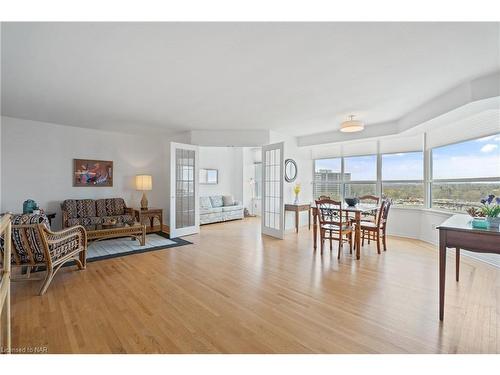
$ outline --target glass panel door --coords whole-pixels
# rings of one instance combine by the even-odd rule
[[[284,236],[284,222],[283,183],[284,159],[283,155],[284,147],[283,143],[269,145],[262,147],[262,233],[268,235],[282,239]]]
[[[170,235],[172,238],[185,235],[193,234],[199,232],[198,186],[198,151],[196,146],[175,143],[171,143],[171,191],[170,220]]]

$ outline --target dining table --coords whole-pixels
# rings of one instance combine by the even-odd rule
[[[347,213],[354,214],[355,232],[355,257],[359,261],[361,252],[360,250],[361,246],[361,221],[362,215],[375,214],[379,208],[378,206],[373,204],[359,203],[354,206],[350,206],[342,202],[341,208],[342,214]],[[317,249],[318,227],[319,221],[319,217],[318,210],[315,204],[311,204],[311,211],[313,219],[313,246],[315,251]]]

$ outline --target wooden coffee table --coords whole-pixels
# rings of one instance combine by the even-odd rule
[[[141,246],[145,246],[145,241],[146,229],[145,225],[136,222],[132,224],[125,224],[105,225],[101,224],[95,225],[85,226],[87,233],[87,241],[99,241],[105,239],[117,238],[124,237],[130,237],[133,239],[137,239],[141,245]]]

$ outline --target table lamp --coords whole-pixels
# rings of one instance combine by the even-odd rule
[[[136,190],[141,191],[143,191],[143,195],[141,201],[141,209],[143,210],[147,210],[148,208],[148,202],[145,191],[149,191],[152,190],[152,176],[150,175],[136,175],[135,180],[136,186]]]

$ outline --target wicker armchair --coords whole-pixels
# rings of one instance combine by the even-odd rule
[[[38,294],[43,295],[49,286],[54,276],[61,267],[67,262],[74,261],[79,269],[86,269],[87,236],[84,227],[78,225],[58,232],[53,232],[49,229],[48,218],[44,215],[24,214],[22,215],[14,215],[12,219],[12,265],[18,267],[27,267],[27,273],[21,278],[13,278],[13,281],[23,279],[30,279],[32,268],[39,267],[44,267],[46,270],[46,274]]]

